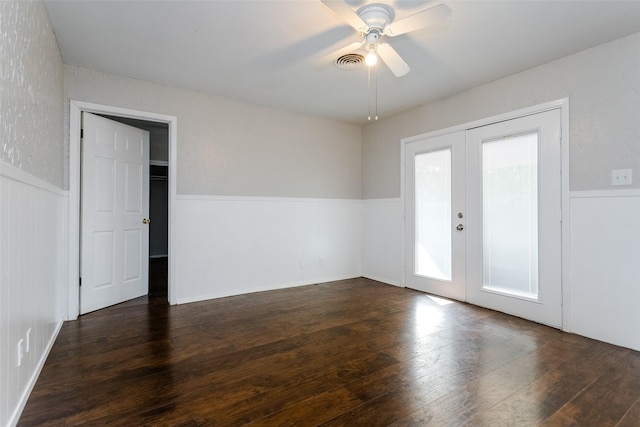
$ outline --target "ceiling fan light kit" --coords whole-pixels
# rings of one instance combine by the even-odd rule
[[[450,20],[451,11],[445,4],[436,5],[396,21],[394,9],[387,5],[378,3],[366,4],[355,11],[343,0],[321,0],[323,4],[330,9],[362,35],[363,41],[359,43],[353,43],[346,48],[361,49],[364,45],[366,52],[365,63],[371,68],[376,66],[378,57],[392,72],[397,77],[401,77],[407,74],[410,70],[409,66],[391,45],[380,41],[385,36],[392,37],[428,27],[434,27]],[[369,77],[370,107],[369,109],[371,114],[371,70],[368,71]],[[337,52],[342,52],[335,64],[341,68],[338,61],[345,56],[343,47]],[[377,73],[374,69],[374,76],[377,89]],[[377,120],[377,97],[374,118]]]
[[[377,56],[375,47],[370,47],[369,49],[369,53],[365,56],[365,61],[368,66],[372,66],[376,64],[377,62]]]

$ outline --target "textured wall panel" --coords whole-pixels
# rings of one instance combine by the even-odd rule
[[[0,7],[0,160],[57,186],[62,188],[64,176],[63,114],[63,66],[56,40],[51,28],[46,10],[41,1],[6,1],[2,0]]]
[[[177,290],[177,302],[181,303],[322,282],[360,276],[361,230],[361,202],[357,200],[243,197],[181,196],[177,202],[175,248],[177,281],[180,285]]]
[[[65,263],[65,255],[63,228],[64,206],[67,202],[64,192],[51,185],[14,168],[0,164],[0,338],[0,421],[0,425],[11,425],[16,421],[43,364],[62,322],[63,271]],[[17,344],[21,338],[25,343],[30,329],[31,345],[29,351],[25,351],[21,366],[17,364]]]
[[[640,214],[640,191],[636,190],[635,194],[624,194],[615,190],[596,194],[573,193],[571,201],[571,323],[573,332],[589,337],[634,349],[640,351],[640,337],[638,326],[640,322],[640,311],[637,306],[640,299],[640,225],[638,221]]]
[[[361,258],[363,276],[371,279],[398,286],[402,286],[403,282],[402,272],[404,264],[402,246],[402,235],[404,231],[403,216],[404,212],[401,199],[373,199],[362,201],[362,249]]]

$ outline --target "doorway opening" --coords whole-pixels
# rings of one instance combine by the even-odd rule
[[[176,173],[177,118],[173,116],[71,100],[70,104],[69,135],[70,144],[69,153],[69,186],[68,237],[68,283],[65,314],[65,320],[75,320],[80,312],[80,233],[81,217],[80,206],[81,196],[80,192],[81,184],[81,118],[84,111],[122,122],[133,121],[135,127],[153,127],[165,133],[164,144],[163,154],[154,153],[154,157],[165,157],[149,163],[152,167],[159,166],[164,169],[166,177],[162,185],[166,190],[160,190],[158,194],[164,194],[166,199],[158,204],[166,204],[164,209],[166,220],[165,232],[166,239],[160,238],[167,245],[154,247],[154,256],[151,260],[149,270],[151,287],[149,292],[162,298],[170,304],[176,304],[175,281],[173,277],[175,273],[175,253],[172,247],[172,237],[175,224],[172,220],[172,215],[175,211],[176,193]],[[157,229],[162,229],[162,223]]]

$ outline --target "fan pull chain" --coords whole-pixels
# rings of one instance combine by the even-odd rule
[[[374,73],[375,89],[374,93],[375,99],[375,115],[374,120],[378,121],[378,88],[377,69],[377,65],[378,64],[374,65]]]
[[[368,79],[368,120],[371,121],[372,104],[371,99],[372,98],[371,91],[371,67],[367,67]]]
[[[368,85],[369,111],[368,120],[371,121],[373,111],[374,120],[378,121],[377,108],[378,110],[377,89],[377,64],[372,66],[368,67]],[[373,88],[372,85],[372,68],[373,70]]]

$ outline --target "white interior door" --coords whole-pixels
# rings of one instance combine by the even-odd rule
[[[504,312],[556,327],[562,326],[561,249],[561,117],[560,109],[541,113],[477,128],[467,131],[467,204],[468,208],[467,229],[467,299],[470,303]]]
[[[406,286],[411,288],[460,300],[465,298],[465,180],[465,132],[450,134],[411,142],[405,146],[405,196],[406,227],[405,231],[406,275]]]
[[[148,224],[149,194],[149,136],[148,132],[88,113],[83,113],[82,163],[81,178],[81,271],[80,310],[82,314],[148,294],[148,271],[149,231]]]

